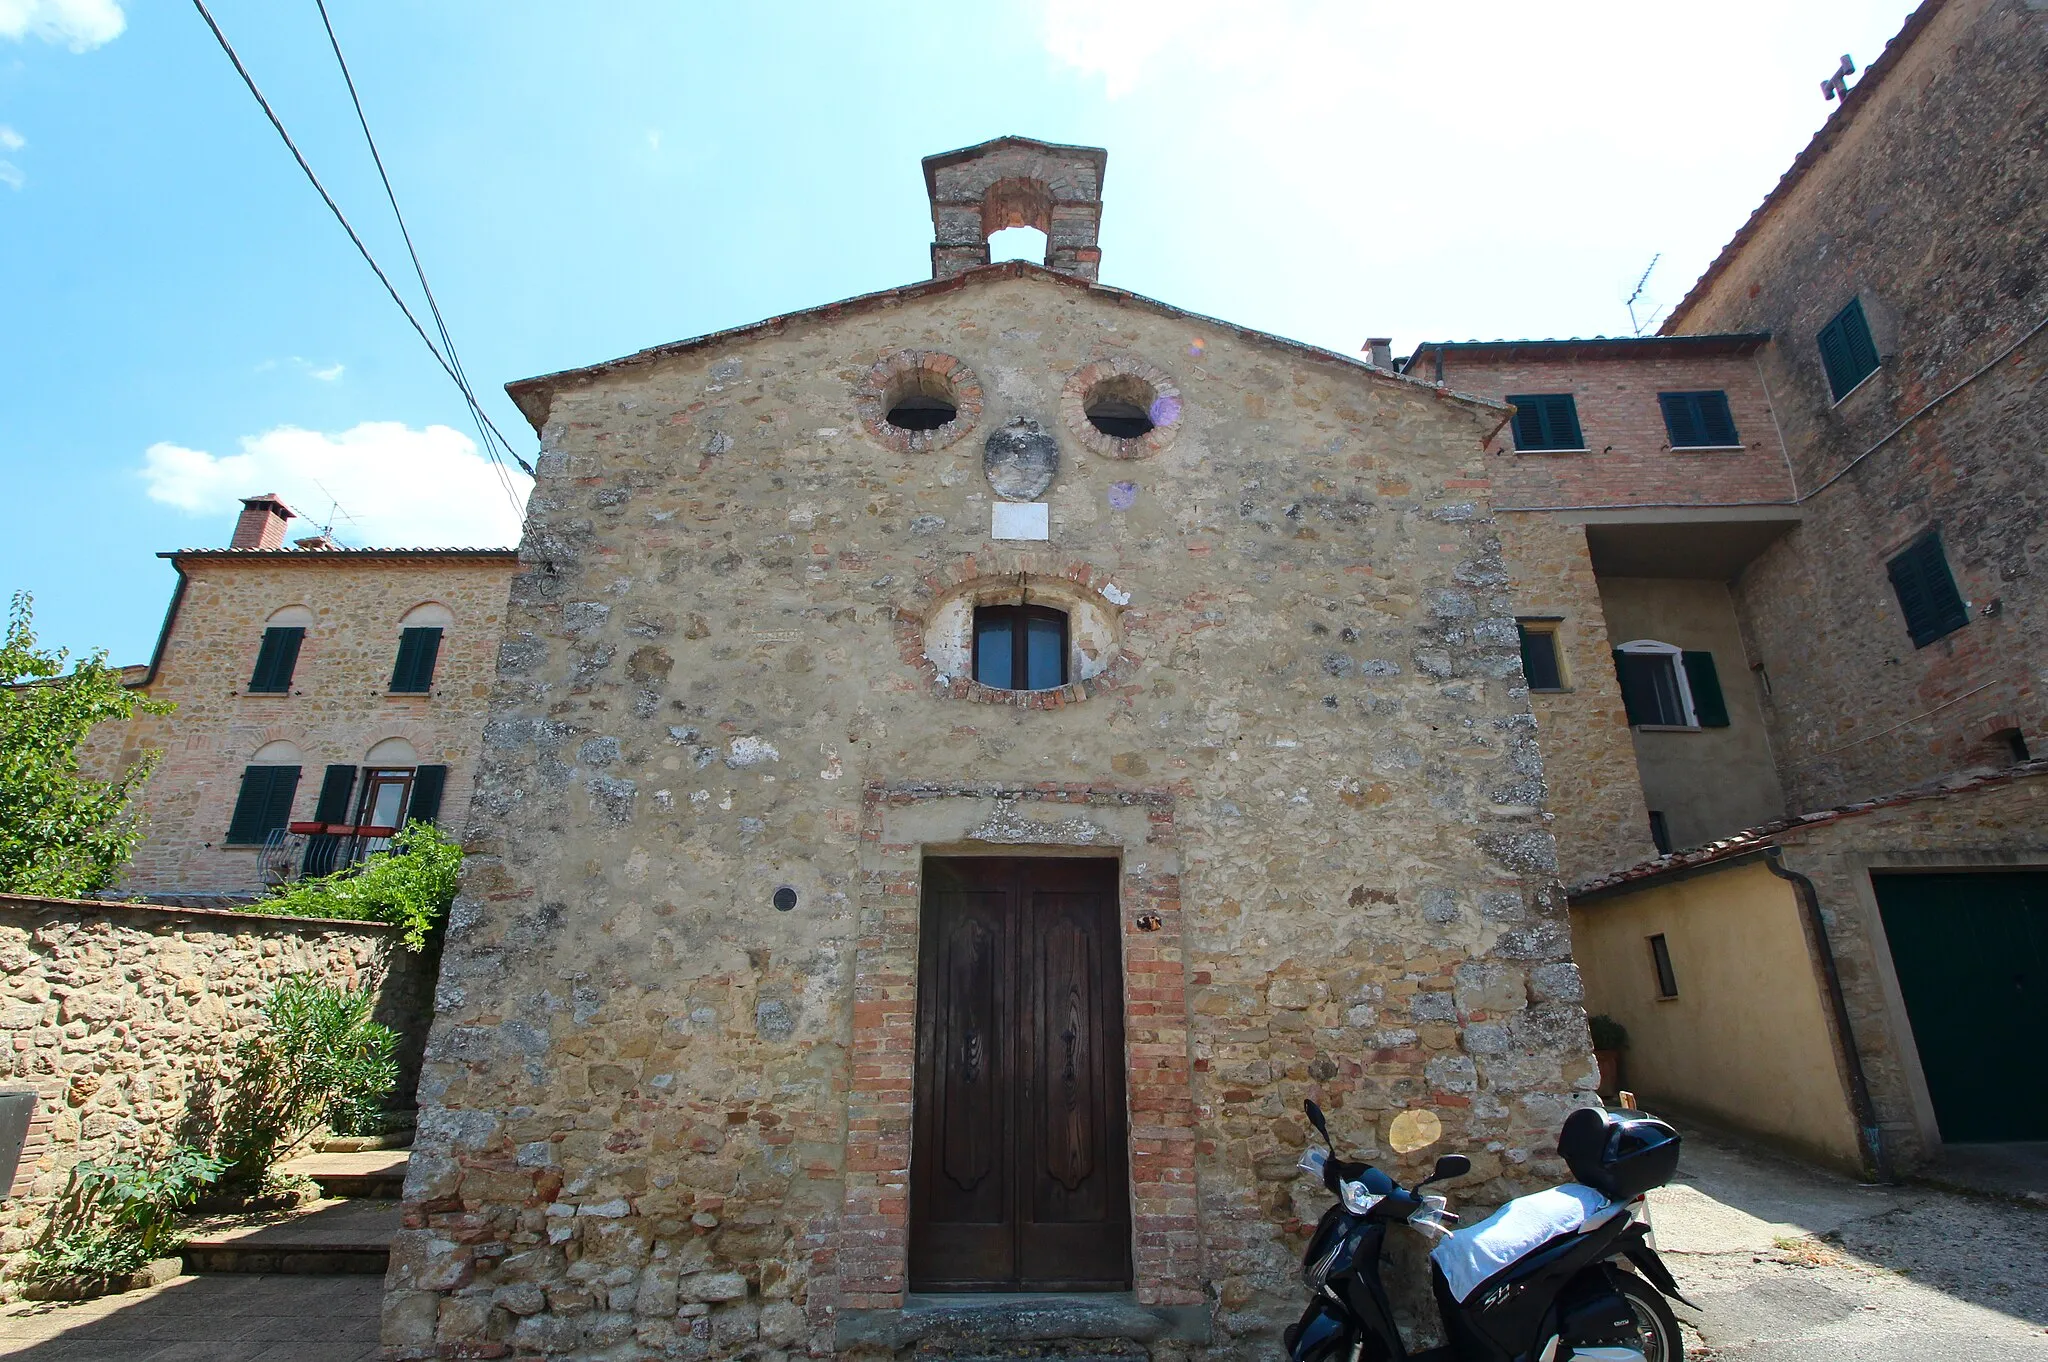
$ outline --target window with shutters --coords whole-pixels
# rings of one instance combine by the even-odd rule
[[[1509,395],[1506,400],[1517,408],[1512,422],[1517,451],[1581,451],[1585,446],[1576,411],[1575,398],[1570,394]]]
[[[251,765],[245,768],[239,794],[224,841],[229,845],[262,845],[273,832],[283,831],[288,824],[302,769],[296,765]]]
[[[1740,443],[1725,391],[1659,393],[1659,400],[1671,447],[1675,449],[1739,448]]]
[[[410,627],[402,630],[399,649],[390,686],[391,693],[424,694],[430,692],[443,630],[438,627]]]
[[[1613,654],[1629,723],[1633,727],[1698,729],[1729,727],[1729,719],[1712,652],[1687,650],[1654,640],[1638,640],[1621,645]]]
[[[1879,357],[1859,298],[1853,300],[1821,329],[1816,340],[1833,398],[1838,402],[1879,368]]]
[[[1036,605],[978,606],[974,611],[972,666],[976,682],[996,689],[1033,690],[1055,689],[1067,684],[1068,614],[1055,608]]]
[[[1517,624],[1525,679],[1530,691],[1562,691],[1568,689],[1559,635],[1560,619],[1551,617],[1517,618]]]
[[[1887,562],[1888,573],[1914,646],[1920,649],[1962,628],[1969,620],[1968,608],[1956,587],[1939,533],[1933,530]]]
[[[256,662],[246,691],[251,694],[288,694],[306,630],[301,626],[274,626],[265,629]]]

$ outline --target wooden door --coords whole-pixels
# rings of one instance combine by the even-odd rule
[[[2048,1085],[2023,1073],[2026,1055],[2037,1065],[2040,1038],[2048,1029],[2048,872],[1873,873],[1873,881],[1888,942],[1942,1140],[1950,1143],[2048,1140]]]
[[[908,1278],[912,1290],[1122,1290],[1131,1285],[1128,1162],[1116,863],[1108,859],[952,858],[926,861],[922,906]]]

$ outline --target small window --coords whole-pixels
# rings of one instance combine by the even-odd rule
[[[1630,726],[1705,728],[1727,728],[1730,722],[1711,652],[1686,650],[1660,642],[1641,640],[1622,645],[1613,655]]]
[[[1968,624],[1968,610],[1953,580],[1938,532],[1931,532],[1887,562],[1887,570],[1914,646],[1920,649]]]
[[[1558,636],[1559,620],[1533,618],[1517,620],[1524,674],[1529,689],[1533,691],[1563,691],[1566,685]]]
[[[1029,690],[1054,689],[1067,684],[1068,616],[1062,611],[1041,605],[978,606],[974,613],[973,667],[976,681],[996,689]]]
[[[396,830],[404,825],[416,772],[413,768],[370,768],[365,773],[363,792],[356,819],[357,826]]]
[[[430,691],[443,631],[440,627],[416,627],[402,629],[399,650],[390,686],[391,692],[420,694]]]
[[[890,425],[906,430],[919,431],[936,430],[954,420],[957,415],[956,405],[944,396],[919,392],[912,392],[902,397],[889,408],[885,418]]]
[[[1583,450],[1585,446],[1576,412],[1575,399],[1571,394],[1511,395],[1505,399],[1517,408],[1513,421],[1515,445],[1518,451],[1559,450]]]
[[[262,845],[273,832],[281,831],[288,825],[301,770],[299,765],[249,765],[245,770],[225,842],[231,845]]]
[[[1654,847],[1661,854],[1669,854],[1672,850],[1672,844],[1665,812],[1651,809],[1648,813],[1649,828]]]
[[[1678,997],[1678,989],[1665,935],[1661,933],[1648,937],[1658,989],[1658,997],[1666,999]]]
[[[274,627],[265,628],[254,670],[246,690],[252,694],[289,694],[297,660],[306,632],[302,626]]]
[[[1673,449],[1727,447],[1739,446],[1740,442],[1732,417],[1727,397],[1724,391],[1659,393],[1659,400],[1671,445]]]
[[[1820,330],[1817,343],[1833,397],[1838,402],[1879,367],[1879,358],[1859,299],[1852,299],[1848,305]]]

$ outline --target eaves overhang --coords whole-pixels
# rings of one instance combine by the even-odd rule
[[[1396,366],[1411,377],[1419,364],[1450,354],[1508,361],[1589,359],[1594,360],[1653,360],[1751,355],[1771,338],[1769,331],[1675,336],[1537,338],[1424,342]]]
[[[554,396],[561,390],[672,358],[780,334],[795,326],[866,314],[920,299],[1016,279],[1041,280],[1113,303],[1141,308],[1159,315],[1209,328],[1304,359],[1405,386],[1469,407],[1479,420],[1492,422],[1488,436],[1506,422],[1512,409],[1501,401],[1452,391],[1332,350],[1185,310],[1154,299],[1056,271],[1028,261],[1008,261],[982,266],[945,278],[921,281],[638,351],[616,359],[507,383],[506,390],[538,433],[545,424]]]

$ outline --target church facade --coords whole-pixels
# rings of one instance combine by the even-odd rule
[[[544,445],[477,772],[464,888],[451,924],[384,1327],[391,1356],[770,1356],[912,1349],[970,1301],[1011,1338],[1117,1335],[1158,1355],[1265,1352],[1300,1304],[1296,1257],[1323,1197],[1292,1174],[1313,1096],[1348,1145],[1408,1178],[1452,1150],[1475,1159],[1458,1198],[1487,1205],[1551,1179],[1556,1128],[1595,1082],[1484,452],[1510,408],[1096,283],[1104,152],[1009,138],[931,159],[933,280],[511,386]],[[1047,231],[1048,265],[986,263],[988,234],[1019,223]],[[1051,1292],[1084,1315],[1019,1324]]]

